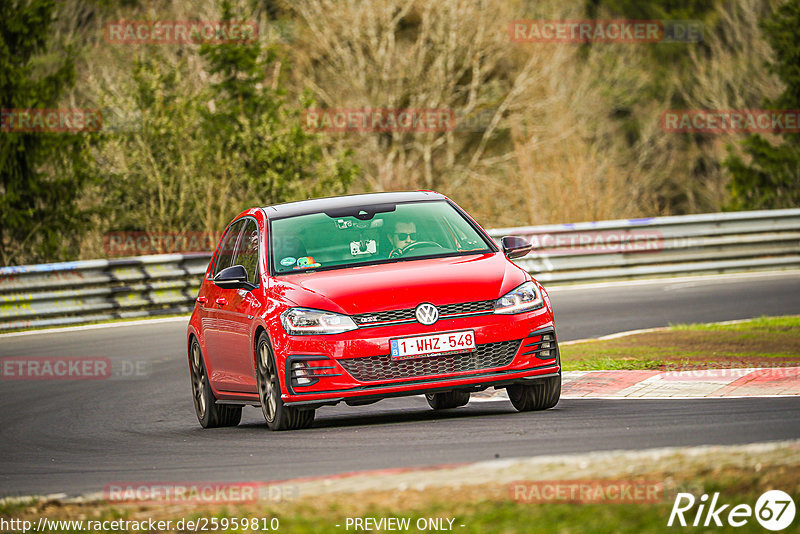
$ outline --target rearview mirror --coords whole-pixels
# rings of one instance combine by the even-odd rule
[[[235,265],[221,270],[213,280],[213,283],[219,287],[225,289],[242,289],[253,290],[256,286],[248,281],[248,278],[246,270],[243,265]]]
[[[509,259],[515,259],[523,257],[529,253],[532,250],[533,246],[527,239],[519,236],[506,236],[501,239],[502,250]]]

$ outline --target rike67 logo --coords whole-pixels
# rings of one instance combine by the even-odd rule
[[[670,514],[667,526],[701,526],[705,527],[729,525],[733,527],[740,527],[746,524],[754,517],[763,528],[773,531],[782,531],[791,525],[795,517],[796,509],[793,499],[785,492],[778,490],[771,490],[762,494],[756,502],[754,508],[747,504],[739,504],[735,505],[720,502],[718,492],[714,493],[709,501],[709,495],[703,494],[698,500],[692,493],[678,493]]]

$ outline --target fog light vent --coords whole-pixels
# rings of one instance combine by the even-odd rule
[[[558,353],[557,345],[555,341],[555,337],[553,331],[547,332],[536,332],[530,335],[524,342],[522,355],[532,355],[543,360],[552,360],[556,358]]]
[[[305,361],[296,361],[291,364],[292,379],[293,383],[299,386],[309,385],[314,381],[310,377],[314,376],[312,369],[307,365]]]

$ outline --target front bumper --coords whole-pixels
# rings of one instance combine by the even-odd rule
[[[389,397],[463,389],[475,391],[554,376],[560,372],[560,361],[552,316],[547,307],[517,315],[499,315],[491,314],[440,321],[433,326],[424,326],[418,323],[361,329],[331,336],[283,336],[276,345],[276,354],[282,354],[278,366],[284,377],[282,399],[286,405],[313,407],[345,401],[349,403],[364,403]],[[472,329],[478,347],[474,352],[397,360],[390,358],[389,340],[393,338]]]

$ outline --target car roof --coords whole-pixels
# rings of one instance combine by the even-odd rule
[[[268,218],[282,218],[334,210],[361,207],[384,204],[430,200],[446,200],[446,196],[430,191],[414,191],[412,192],[391,192],[351,195],[307,200],[262,207]]]

